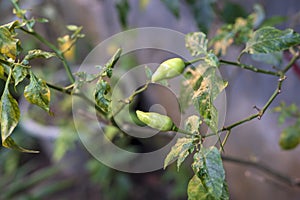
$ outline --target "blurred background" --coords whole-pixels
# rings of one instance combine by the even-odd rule
[[[85,149],[79,140],[72,119],[72,99],[68,96],[53,92],[51,98],[51,107],[56,116],[52,117],[40,109],[27,104],[19,93],[15,91],[22,111],[22,120],[12,136],[24,146],[40,150],[39,154],[25,154],[0,147],[0,199],[93,199],[115,200],[166,199],[176,200],[187,199],[186,192],[188,182],[193,173],[190,167],[191,159],[186,162],[177,173],[174,163],[165,170],[141,174],[129,174],[110,169],[93,158]],[[300,33],[300,0],[275,1],[271,0],[247,0],[243,1],[231,0],[182,0],[178,1],[164,0],[63,0],[21,0],[20,7],[29,10],[29,15],[48,18],[50,23],[36,25],[36,30],[54,43],[66,33],[65,25],[72,24],[83,26],[83,32],[86,36],[78,41],[77,45],[66,56],[75,72],[88,54],[97,44],[109,37],[126,29],[141,27],[164,27],[184,33],[201,30],[212,36],[223,23],[233,23],[237,17],[245,17],[253,12],[254,4],[261,4],[265,11],[265,18],[280,16],[283,21],[275,27],[282,29],[291,28]],[[278,114],[268,111],[262,120],[255,120],[234,129],[225,148],[225,155],[231,155],[239,158],[257,160],[290,177],[300,177],[300,149],[285,151],[281,150],[278,143],[280,133],[284,126],[279,126],[277,122]],[[225,124],[229,124],[256,112],[253,106],[263,106],[276,87],[276,78],[251,72],[225,65],[221,70],[222,77],[230,82],[226,90],[227,100],[227,112]],[[257,169],[247,166],[224,162],[231,199],[243,200],[258,199],[300,199],[300,189],[290,187],[273,180]],[[62,84],[66,82],[66,75],[57,59],[46,60],[38,59],[32,64],[33,70],[47,81]],[[281,101],[300,104],[299,86],[300,76],[292,69],[288,74],[288,79],[283,86],[283,92],[271,107],[277,106]],[[126,68],[149,62],[162,62],[165,58],[165,54],[150,51],[146,54],[132,54],[125,56],[120,63]],[[4,24],[13,20],[11,1],[3,0],[0,3],[0,22]],[[20,34],[25,49],[45,48],[32,37]],[[229,49],[226,59],[235,60],[242,48],[237,46]],[[243,62],[261,65],[245,56]],[[1,80],[1,92],[4,85]],[[20,88],[25,87],[25,82]]]

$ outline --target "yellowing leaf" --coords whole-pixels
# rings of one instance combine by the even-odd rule
[[[198,175],[194,175],[190,181],[189,182],[187,192],[188,196],[188,200],[211,200],[213,199],[207,191],[205,187],[203,185],[201,181],[197,176]]]
[[[207,45],[208,41],[205,34],[201,32],[194,32],[192,33],[188,33],[185,37],[185,44],[187,48],[190,52],[192,56],[197,56],[202,54],[206,54],[207,50]]]
[[[50,99],[50,91],[46,83],[46,82],[41,79],[38,79],[30,70],[30,84],[26,86],[24,91],[24,95],[28,102],[35,104],[45,110],[49,112],[50,111],[49,107]]]
[[[215,53],[218,54],[225,55],[229,46],[231,46],[233,43],[238,44],[246,43],[250,37],[252,32],[254,20],[252,15],[250,15],[247,19],[241,18],[242,17],[237,18],[234,24],[229,24],[221,27],[217,32],[216,36],[210,40],[210,46],[213,46],[214,50]]]
[[[12,75],[15,81],[15,86],[16,86],[22,81],[23,81],[26,76],[27,76],[28,72],[27,68],[24,67],[20,65],[17,65],[13,68]]]
[[[179,168],[182,163],[186,158],[194,149],[194,145],[193,143],[194,139],[192,138],[179,138],[176,143],[172,148],[171,150],[165,159],[164,164],[164,168],[165,168],[172,162],[176,159],[178,159],[177,162],[177,168],[179,171]]]
[[[216,73],[216,67],[212,67],[207,65],[207,63],[202,63],[194,69],[189,69],[188,71],[191,75],[192,78],[188,79],[185,84],[193,87],[195,91],[192,98],[194,105],[198,111],[201,116],[203,117],[203,121],[211,128],[213,132],[217,132],[218,128],[218,113],[213,103],[216,98],[221,91],[227,86],[227,82],[222,80]]]
[[[224,180],[223,184],[223,188],[222,195],[220,198],[216,198],[211,195],[207,190],[207,189],[202,183],[200,178],[196,176],[195,174],[189,182],[187,192],[188,196],[188,200],[229,200],[229,196],[227,183]]]
[[[148,5],[150,1],[151,0],[139,0],[139,7],[141,10],[145,10]]]
[[[1,63],[0,64],[0,78],[6,81],[7,77],[7,75],[8,75],[11,68],[9,68],[11,67],[5,64]],[[0,57],[2,60],[1,56],[0,54]]]
[[[14,38],[15,34],[14,34],[11,32],[10,32],[9,28],[8,28],[4,26],[0,26],[0,54],[2,54],[10,58],[15,59],[17,55],[17,44],[19,41],[18,39]]]
[[[0,109],[1,117],[1,132],[2,142],[6,140],[11,134],[17,125],[20,117],[20,112],[17,101],[13,98],[8,89],[8,87],[10,80],[10,76],[7,80],[6,85],[1,98],[1,105]]]
[[[36,153],[36,151],[33,151],[25,149],[17,145],[11,137],[11,135],[18,123],[20,118],[20,111],[18,106],[18,102],[13,98],[9,91],[8,86],[11,79],[11,72],[10,70],[1,99],[0,105],[1,133],[2,145],[5,147],[14,149],[19,151],[32,153]]]
[[[59,48],[61,52],[63,52],[64,55],[67,60],[74,60],[75,52],[75,46],[72,44],[74,43],[73,39],[71,39],[69,35],[65,35],[64,37],[60,38],[59,39]]]
[[[199,134],[199,130],[200,126],[202,123],[201,119],[197,116],[195,115],[190,116],[185,122],[185,126],[184,129],[189,132],[195,134]]]

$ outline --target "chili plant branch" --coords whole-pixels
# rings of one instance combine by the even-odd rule
[[[27,30],[23,28],[21,28],[19,29],[31,35],[37,39],[42,43],[47,46],[52,50],[53,50],[57,57],[61,60],[66,72],[71,83],[74,83],[75,81],[75,79],[71,71],[70,65],[69,65],[62,52],[54,45],[44,38],[44,37],[37,33],[33,31],[33,32]]]
[[[232,129],[247,122],[252,120],[256,118],[261,119],[261,118],[264,114],[271,104],[281,92],[282,83],[286,78],[285,73],[289,70],[299,57],[299,52],[296,52],[293,57],[283,70],[276,72],[276,74],[277,75],[273,74],[274,76],[278,76],[279,75],[278,83],[276,89],[263,107],[263,108],[258,110],[258,113],[251,115],[250,116],[245,118],[230,125],[226,126],[225,125],[222,129],[218,130],[218,134],[219,133],[226,131],[227,131],[227,133],[224,140],[223,141],[222,145],[223,147],[226,143],[230,135]],[[202,137],[208,137],[216,135],[213,133],[211,133],[204,136]],[[240,66],[240,64],[237,64],[237,66]]]
[[[251,65],[242,64],[242,63],[235,62],[224,60],[221,59],[220,61],[219,59],[220,63],[221,63],[230,65],[239,67],[243,69],[249,70],[255,72],[264,74],[271,75],[275,76],[280,77],[281,74],[278,72],[266,70],[260,69],[255,67]]]
[[[114,113],[113,112],[113,116],[115,116],[121,112],[127,104],[130,104],[134,99],[137,95],[141,93],[147,89],[150,83],[149,80],[143,87],[133,92],[129,97],[124,100],[120,100],[121,103],[122,101],[122,104],[120,108]]]
[[[32,31],[26,30],[25,28],[21,27],[19,29],[26,33],[33,36],[45,45],[49,47],[52,51],[53,50],[56,55],[62,62],[69,79],[72,82],[70,83],[74,83],[75,81],[75,79],[72,73],[69,65],[62,52],[54,45],[42,36],[36,32],[32,29]],[[16,0],[11,0],[12,3],[17,12],[22,12],[22,11],[18,4]],[[23,19],[28,20],[25,15],[22,15]],[[26,25],[28,26],[27,23]]]
[[[289,186],[296,187],[300,187],[300,179],[298,178],[292,178],[285,175],[263,164],[256,161],[246,160],[241,159],[232,157],[230,156],[226,156],[222,155],[222,157],[223,161],[236,163],[237,164],[250,166],[255,168],[267,174],[268,174],[279,181]]]
[[[67,94],[73,96],[71,95],[77,96],[85,101],[91,106],[95,107],[97,111],[98,112],[102,115],[106,115],[105,114],[97,104],[96,104],[90,99],[83,94],[81,93],[76,93],[72,92],[72,90],[55,85],[54,85],[50,83],[46,83],[48,87],[59,92]]]

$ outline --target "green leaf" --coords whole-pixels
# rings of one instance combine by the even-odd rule
[[[146,65],[145,66],[145,73],[148,80],[151,80],[153,73],[150,68]]]
[[[96,104],[101,108],[101,110],[107,113],[109,112],[111,108],[110,109],[111,103],[111,88],[108,82],[100,78],[97,83],[94,92],[94,96]]]
[[[73,31],[73,32],[78,30],[79,29],[81,28],[75,25],[67,25],[66,27],[69,31]]]
[[[76,72],[75,74],[77,78],[76,77],[74,89],[80,89],[84,84],[93,82],[95,80],[101,75],[97,74],[89,74],[85,72],[83,72],[79,71],[81,72]]]
[[[189,132],[195,134],[199,134],[199,129],[202,122],[200,118],[198,117],[199,116],[194,115],[190,116],[185,122],[185,126],[184,129]]]
[[[279,143],[280,147],[285,150],[288,150],[293,149],[298,146],[298,145],[300,142],[300,124],[295,124],[295,125],[288,127],[285,129],[283,131],[280,136]]]
[[[287,17],[279,16],[274,16],[272,17],[267,19],[263,21],[263,24],[262,22],[261,27],[268,26],[273,26],[284,23],[284,22],[288,20],[288,18]]]
[[[207,65],[207,63],[201,63],[197,68],[193,69],[189,69],[189,71],[192,75],[191,78],[186,81],[186,85],[191,85],[195,90],[194,94],[192,98],[194,105],[199,113],[203,117],[203,121],[211,128],[213,132],[217,132],[218,128],[218,113],[213,103],[216,98],[221,91],[227,86],[227,82],[223,81],[216,73],[216,67],[212,67]]]
[[[275,53],[270,53],[266,54],[262,53],[258,54],[252,54],[252,59],[258,61],[262,62],[275,66],[279,66],[281,64],[282,60],[282,52],[273,52]]]
[[[229,193],[228,186],[226,181],[223,182],[223,187],[222,194],[220,199],[223,200],[229,200]]]
[[[240,17],[245,18],[247,17],[247,14],[245,10],[241,5],[237,3],[227,1],[221,13],[222,19],[225,23],[230,24],[234,23],[236,19],[236,18]]]
[[[281,102],[279,106],[276,107],[272,110],[275,112],[279,112],[278,120],[278,124],[281,125],[289,118],[299,118],[300,116],[300,112],[296,104],[294,104],[294,103],[288,106],[284,103],[286,102]]]
[[[122,51],[121,47],[120,49],[119,47],[117,50],[107,63],[105,65],[105,69],[107,70],[113,68],[114,68],[115,65],[119,59],[121,55]],[[108,74],[108,77],[110,77],[112,76]]]
[[[176,18],[179,18],[180,12],[179,13],[180,9],[180,4],[179,0],[161,0],[172,13]]]
[[[218,0],[200,0],[202,1],[196,0],[187,0],[187,2],[194,16],[194,18],[198,26],[198,27],[202,32],[207,33],[211,24],[215,17],[215,13],[213,9],[213,7],[214,3]]]
[[[191,32],[193,33],[188,33],[185,37],[185,43],[186,47],[190,52],[192,56],[197,56],[202,54],[206,54],[207,52],[207,47],[208,41],[205,34],[201,32]]]
[[[123,29],[126,29],[128,27],[127,18],[128,14],[130,10],[130,6],[128,0],[116,0],[116,4],[115,5],[118,12],[119,20]]]
[[[249,16],[252,16],[254,20],[253,24],[254,28],[260,27],[259,26],[264,20],[266,16],[265,13],[264,8],[259,4],[255,4],[254,7],[254,13],[253,13]]]
[[[5,141],[2,142],[2,144],[4,147],[13,149],[21,152],[28,153],[39,153],[39,151],[32,150],[26,149],[22,147],[15,143],[15,142],[10,136],[8,137],[7,137]]]
[[[55,56],[55,53],[47,52],[42,50],[36,49],[32,50],[31,49],[25,57],[24,60],[28,60],[27,61],[31,60],[35,58],[43,58],[48,59]]]
[[[28,150],[21,147],[17,145],[11,137],[11,135],[18,123],[20,118],[20,112],[19,108],[18,103],[12,96],[9,91],[8,87],[11,79],[11,72],[10,70],[5,86],[3,93],[1,97],[0,107],[0,111],[1,117],[0,115],[1,127],[1,133],[2,145],[5,147],[14,149],[19,151],[31,153],[37,153],[37,151]]]
[[[187,81],[184,79],[182,79],[180,85],[180,90],[179,99],[178,99],[181,111],[182,112],[183,112],[192,104],[193,88],[189,85],[187,85]]]
[[[18,84],[24,80],[24,79],[28,74],[28,70],[27,68],[20,65],[17,65],[13,68],[12,75],[15,81],[15,86],[19,85]]]
[[[24,95],[27,101],[33,104],[35,104],[48,112],[50,112],[49,104],[50,102],[50,91],[45,81],[36,77],[33,73],[34,72],[30,71],[30,84],[25,87],[24,91]]]
[[[73,32],[70,38],[72,40],[77,40],[78,38],[82,38],[86,35],[82,34],[81,33],[83,27],[81,26],[71,25],[67,25],[66,27],[68,30]]]
[[[213,197],[213,199],[220,199],[223,194],[223,190],[225,178],[225,174],[220,153],[216,147],[212,146],[213,147],[207,148],[202,147],[199,152],[195,153],[194,157],[194,161],[192,165],[193,169],[195,173],[200,179],[203,185],[206,189],[209,194],[209,195]]]
[[[182,163],[190,153],[192,153],[194,149],[194,145],[193,143],[194,139],[192,138],[188,138],[182,137],[184,138],[179,138],[176,143],[172,148],[171,150],[165,159],[164,164],[164,169],[172,162],[176,159],[177,159],[177,168],[179,171],[180,166]]]
[[[50,21],[46,18],[38,18],[34,20],[38,21],[36,22],[43,23],[47,23]]]
[[[207,53],[204,59],[205,62],[210,66],[215,67],[219,67],[220,63],[219,64],[219,60],[215,54],[211,52]]]
[[[299,34],[295,32],[291,29],[287,29],[283,31],[277,29],[273,27],[264,27],[255,31],[249,41],[247,42],[246,47],[243,51],[251,54],[264,53],[272,53],[285,50],[293,46],[300,44],[300,34]]]
[[[0,54],[2,54],[10,58],[15,59],[17,55],[17,45],[19,42],[19,40],[15,38],[15,34],[10,31],[8,27],[4,26],[0,26]]]

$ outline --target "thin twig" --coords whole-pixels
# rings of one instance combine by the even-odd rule
[[[122,104],[120,108],[116,111],[113,113],[111,117],[115,116],[121,112],[124,107],[132,102],[137,95],[141,93],[147,89],[150,83],[149,80],[143,87],[133,92],[129,97],[124,100],[120,100],[121,103],[122,101]]]
[[[275,76],[280,77],[281,74],[278,72],[266,70],[260,69],[255,67],[251,65],[242,64],[242,63],[235,62],[224,60],[221,59],[220,62],[221,63],[230,65],[239,67],[243,69],[249,70],[254,72],[261,73],[269,75],[271,75]]]
[[[300,187],[300,182],[298,178],[292,178],[285,175],[263,164],[256,161],[246,160],[241,159],[228,156],[222,155],[222,160],[228,162],[232,162],[238,164],[250,166],[260,170],[268,174],[279,181],[289,186],[296,187]]]
[[[264,114],[271,104],[281,92],[282,83],[286,78],[285,73],[289,70],[299,57],[299,52],[296,52],[293,57],[290,61],[282,71],[279,71],[274,74],[272,74],[276,72],[269,73],[271,71],[260,71],[260,73],[264,73],[269,74],[276,76],[280,75],[279,76],[279,78],[277,86],[275,90],[262,109],[258,109],[258,113],[251,115],[250,116],[245,118],[230,125],[226,126],[225,126],[216,133],[220,133],[226,131],[230,131],[234,128],[247,122],[252,120],[256,118],[261,119],[261,118]],[[213,136],[216,134],[214,133],[210,133],[202,137],[208,137]],[[234,63],[234,65],[239,66],[243,64],[238,63]],[[227,137],[224,144],[224,140],[222,144],[223,145],[225,145],[226,141],[227,141],[228,137]],[[255,71],[252,69],[251,67],[251,71]],[[227,62],[229,61],[224,61]]]
[[[197,138],[201,138],[201,135],[199,134],[195,134],[187,131],[179,128],[175,126],[172,131],[174,131],[178,133],[180,133],[186,135],[197,137]]]
[[[226,133],[225,137],[221,145],[223,145],[220,147],[223,147],[222,149],[224,153],[224,145],[225,145],[231,133],[231,130],[228,130]]]
[[[95,107],[98,113],[99,113],[104,116],[105,114],[100,107],[96,104],[90,99],[83,94],[81,93],[74,93],[72,90],[68,89],[55,85],[51,84],[52,83],[46,83],[48,87],[54,90],[67,94],[73,96],[71,95],[77,96],[85,101],[91,106]]]
[[[192,64],[200,61],[206,59],[203,57],[198,57],[200,58],[196,58],[192,60],[185,62],[185,65],[186,67]]]

